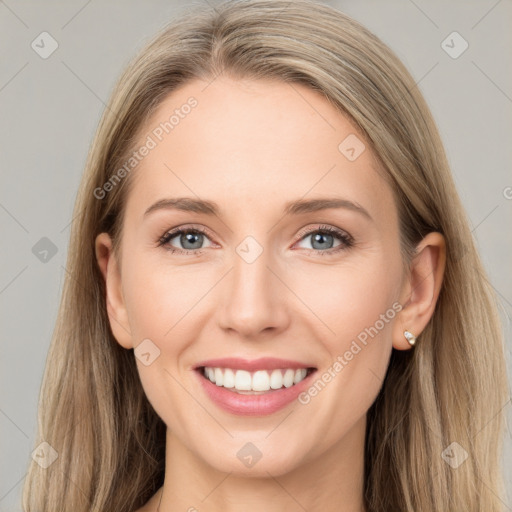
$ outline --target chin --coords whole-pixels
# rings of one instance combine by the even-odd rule
[[[235,457],[226,457],[226,451],[221,457],[214,460],[205,460],[205,462],[220,472],[230,473],[234,476],[254,478],[268,478],[270,475],[275,477],[286,474],[298,468],[303,457],[298,454],[286,454],[276,446],[267,446],[265,449],[259,450],[253,445],[248,442],[242,445],[241,449],[237,450]]]

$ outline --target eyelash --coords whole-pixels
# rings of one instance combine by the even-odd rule
[[[338,247],[325,250],[305,249],[310,253],[314,253],[323,256],[333,255],[350,248],[354,245],[354,241],[352,237],[346,233],[334,227],[326,225],[322,225],[313,229],[302,231],[297,241],[298,242],[309,235],[320,233],[333,235],[342,242]],[[158,241],[158,245],[172,253],[185,255],[190,254],[198,255],[202,254],[203,249],[189,250],[174,248],[167,245],[170,240],[181,234],[198,233],[203,234],[209,238],[207,231],[200,227],[187,227],[185,228],[178,228],[165,233]]]

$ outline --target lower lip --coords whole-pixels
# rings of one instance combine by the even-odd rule
[[[227,412],[238,415],[247,416],[259,416],[272,414],[285,407],[295,400],[309,385],[311,376],[315,374],[315,370],[299,383],[287,388],[283,388],[263,394],[255,395],[241,394],[216,385],[202,375],[201,371],[196,371],[204,390],[208,396],[214,403]]]

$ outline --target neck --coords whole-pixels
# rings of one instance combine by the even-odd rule
[[[168,512],[179,510],[194,512],[232,512],[236,511],[253,512],[264,510],[268,512],[280,512],[284,510],[307,510],[311,512],[363,512],[364,449],[366,417],[364,416],[337,444],[315,459],[309,460],[302,465],[283,475],[274,476],[267,472],[268,477],[254,477],[238,476],[235,472],[226,473],[216,470],[182,444],[168,428],[166,442],[166,468],[164,484],[157,499],[159,503],[157,511]]]

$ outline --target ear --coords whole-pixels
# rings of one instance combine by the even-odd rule
[[[98,264],[105,281],[106,293],[106,306],[111,329],[116,339],[121,346],[127,349],[133,348],[132,338],[129,326],[128,317],[122,290],[122,284],[120,271],[116,256],[113,250],[111,237],[106,233],[101,233],[96,237],[95,244],[95,251]]]
[[[431,232],[417,245],[417,253],[411,262],[410,273],[402,288],[400,302],[403,306],[397,317],[393,330],[393,348],[400,350],[405,350],[413,348],[404,336],[404,331],[409,330],[416,338],[423,331],[433,314],[441,288],[446,262],[446,249],[444,236],[437,232]]]

